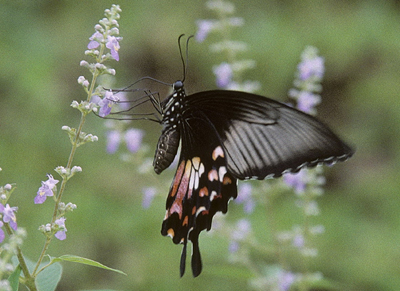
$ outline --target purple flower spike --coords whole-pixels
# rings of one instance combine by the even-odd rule
[[[304,58],[300,64],[298,65],[299,75],[300,80],[306,80],[312,77],[322,78],[324,74],[324,60],[322,57],[316,56],[312,58]]]
[[[3,213],[3,220],[5,223],[9,223],[10,226],[15,230],[17,229],[17,225],[15,212],[18,210],[18,207],[10,207],[8,203],[6,206],[0,204],[0,213]]]
[[[65,226],[65,220],[66,220],[63,216],[55,221],[55,224],[59,226],[59,227],[63,229],[63,230],[58,231],[55,235],[56,238],[60,240],[65,240],[66,238],[66,232],[67,230]]]
[[[120,47],[118,40],[115,36],[108,36],[106,46],[111,52],[111,56],[117,61],[119,61],[119,56],[118,52]]]

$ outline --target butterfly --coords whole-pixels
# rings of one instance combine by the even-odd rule
[[[222,90],[205,91],[186,96],[183,81],[176,81],[173,85],[173,93],[159,104],[163,129],[157,145],[153,164],[155,172],[159,174],[173,162],[180,144],[181,148],[177,169],[169,191],[166,203],[166,213],[162,224],[161,235],[170,236],[175,244],[183,244],[180,265],[180,276],[185,272],[187,245],[189,240],[192,244],[191,268],[194,278],[202,272],[202,262],[199,247],[199,235],[202,231],[211,229],[213,216],[218,212],[226,213],[228,209],[228,201],[237,197],[237,180],[274,178],[286,173],[294,173],[304,168],[325,164],[330,165],[347,159],[353,155],[354,151],[334,134],[329,128],[314,117],[282,103],[265,97],[245,92]]]

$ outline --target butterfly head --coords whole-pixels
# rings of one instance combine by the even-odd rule
[[[173,87],[174,91],[178,91],[182,90],[184,86],[183,81],[179,80],[175,82],[174,81]]]

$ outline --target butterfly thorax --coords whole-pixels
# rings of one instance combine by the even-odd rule
[[[164,130],[169,127],[177,128],[181,117],[181,113],[183,108],[183,100],[185,96],[186,96],[182,81],[178,81],[174,83],[173,88],[174,90],[172,94],[162,102],[162,119],[161,123],[164,127]]]
[[[183,100],[186,95],[184,89],[182,81],[176,81],[173,86],[174,90],[173,94],[172,94],[162,102],[162,119],[161,123],[163,127],[162,133],[159,139],[157,146],[153,163],[154,169],[157,174],[159,174],[171,164],[176,155],[180,139],[179,125],[180,125],[183,107]]]

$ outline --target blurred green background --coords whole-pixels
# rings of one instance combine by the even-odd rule
[[[285,100],[302,50],[308,45],[315,45],[325,58],[326,74],[323,84],[322,103],[318,108],[319,116],[347,141],[356,146],[357,152],[353,158],[328,170],[326,194],[319,199],[323,214],[316,219],[325,226],[326,232],[319,240],[320,255],[313,262],[313,270],[318,270],[347,290],[400,290],[400,183],[399,178],[400,146],[400,1],[346,1],[342,0],[296,1],[249,0],[236,2],[236,15],[245,18],[245,25],[235,30],[232,38],[246,42],[251,49],[242,56],[256,60],[257,68],[248,72],[248,79],[261,81],[264,95]],[[0,1],[0,168],[0,184],[17,183],[18,188],[10,201],[11,206],[18,206],[18,224],[29,232],[22,251],[34,261],[42,249],[43,237],[37,230],[39,225],[47,223],[52,214],[52,202],[34,206],[33,201],[41,180],[57,166],[66,164],[70,148],[68,137],[61,129],[62,125],[77,126],[80,114],[69,106],[72,101],[86,98],[76,81],[79,75],[90,76],[79,66],[94,26],[113,2],[108,1],[17,1]],[[79,147],[74,163],[84,170],[69,182],[63,201],[78,204],[78,209],[67,217],[67,240],[53,242],[49,251],[50,255],[74,254],[90,258],[126,272],[127,277],[100,269],[65,263],[63,277],[57,290],[107,289],[132,290],[250,290],[247,283],[250,273],[244,267],[228,263],[228,241],[205,233],[200,239],[205,271],[194,280],[189,273],[179,280],[178,267],[181,248],[159,234],[165,208],[164,198],[156,198],[150,209],[142,209],[142,188],[148,186],[164,189],[162,196],[166,196],[174,171],[167,171],[160,176],[153,173],[139,176],[133,166],[105,153],[105,129],[101,120],[91,115],[83,130],[100,136],[99,142]],[[114,2],[121,6],[120,33],[124,37],[120,51],[120,62],[111,64],[117,71],[115,87],[127,86],[142,76],[151,76],[170,83],[182,77],[182,70],[177,47],[177,38],[181,33],[192,34],[196,31],[195,20],[216,17],[205,8],[204,1],[184,0],[154,1],[137,0]],[[190,63],[186,84],[188,93],[216,88],[211,68],[222,60],[209,53],[208,43],[190,43],[189,59]],[[145,143],[150,146],[149,157],[153,152],[161,127],[138,121],[135,126],[146,130]],[[289,211],[281,216],[291,217]],[[235,209],[233,205],[230,209],[234,216]]]

